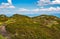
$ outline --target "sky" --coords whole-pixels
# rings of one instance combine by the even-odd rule
[[[9,16],[15,14],[20,14],[29,16],[33,17],[31,16],[37,16],[42,14],[53,15],[60,17],[60,0],[0,0],[0,14],[4,14]]]

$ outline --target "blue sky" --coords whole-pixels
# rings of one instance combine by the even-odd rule
[[[17,8],[36,8],[37,7],[36,4],[38,0],[12,0],[12,4]],[[6,0],[0,0],[0,5],[2,2],[7,3],[9,2]]]
[[[15,13],[20,14],[30,16],[37,16],[43,14],[54,15],[60,17],[59,14],[60,16],[60,0],[0,0],[0,14],[5,14],[9,16],[10,15],[17,14]]]

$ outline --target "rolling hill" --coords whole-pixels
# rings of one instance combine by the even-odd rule
[[[4,16],[0,15],[0,23],[1,27],[3,24],[5,26],[5,30],[8,32],[5,32],[9,34],[7,36],[3,36],[3,37],[7,37],[7,39],[60,39],[60,18],[56,17],[57,16],[47,15],[42,15],[34,17],[30,17],[22,15],[16,14],[12,15],[14,16],[8,17],[4,15],[2,15]]]

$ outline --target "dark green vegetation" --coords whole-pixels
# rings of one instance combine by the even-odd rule
[[[8,17],[4,15],[0,15],[0,24],[1,26],[5,26],[7,32],[5,32],[9,34],[3,37],[5,37],[8,39],[60,39],[60,18],[56,17],[57,16],[47,15],[42,15],[34,17],[30,17],[17,14],[14,15],[10,17]],[[3,39],[4,39],[5,38],[3,38]]]

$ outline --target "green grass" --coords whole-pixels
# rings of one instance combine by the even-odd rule
[[[10,36],[8,36],[12,39],[60,39],[59,35],[60,37],[60,18],[56,17],[57,16],[44,15],[39,16],[31,18],[30,17],[17,14],[16,14],[12,16],[7,18],[7,17],[3,17],[3,19],[1,18],[3,20],[4,18],[8,19],[3,21],[2,21],[2,26],[3,25],[5,24],[7,32]],[[1,20],[0,19],[0,21],[1,21]]]

